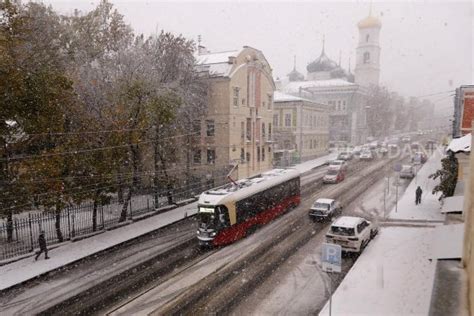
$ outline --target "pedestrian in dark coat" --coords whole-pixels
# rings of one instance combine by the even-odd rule
[[[48,255],[48,251],[46,242],[45,235],[44,231],[41,231],[39,236],[38,238],[38,242],[40,247],[40,251],[36,252],[35,262],[41,254],[42,253],[44,252],[45,254],[45,259],[49,259]]]
[[[421,187],[419,185],[416,190],[416,205],[420,204],[421,203],[422,191]]]

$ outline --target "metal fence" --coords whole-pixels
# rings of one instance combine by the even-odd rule
[[[5,219],[0,221],[0,261],[31,252],[38,248],[38,235],[43,229],[48,245],[59,243],[57,224],[59,222],[59,231],[64,241],[94,233],[93,224],[94,206],[92,202],[64,208],[60,213],[32,211],[15,215],[12,222],[8,223]],[[158,192],[158,205],[155,205],[155,197],[151,194],[133,196],[127,206],[127,219],[131,219],[164,206],[194,197],[201,192],[224,181],[223,177],[218,183],[196,183],[187,185],[171,192],[172,201],[169,200],[169,191]],[[96,206],[96,232],[106,229],[117,224],[124,204],[114,197],[108,204]]]

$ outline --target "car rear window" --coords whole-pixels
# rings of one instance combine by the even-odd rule
[[[354,228],[340,227],[336,226],[332,226],[331,229],[331,231],[333,234],[345,236],[353,236],[355,235]]]

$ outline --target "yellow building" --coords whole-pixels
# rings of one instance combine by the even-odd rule
[[[275,86],[272,76],[272,70],[262,52],[256,49],[246,46],[239,50],[215,53],[208,52],[201,45],[197,58],[197,71],[209,77],[209,101],[206,119],[201,126],[202,130],[200,143],[194,153],[193,159],[194,163],[207,165],[208,178],[214,177],[219,170],[229,170],[231,166],[237,164],[238,166],[233,176],[239,179],[257,174],[272,168],[272,129],[273,107],[273,94]]]

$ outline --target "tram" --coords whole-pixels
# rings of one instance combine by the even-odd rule
[[[198,224],[197,237],[201,246],[220,246],[229,244],[246,236],[259,227],[265,224],[286,211],[299,205],[301,200],[300,191],[300,172],[295,169],[275,169],[250,178],[243,179],[203,192],[200,196],[198,202]]]

